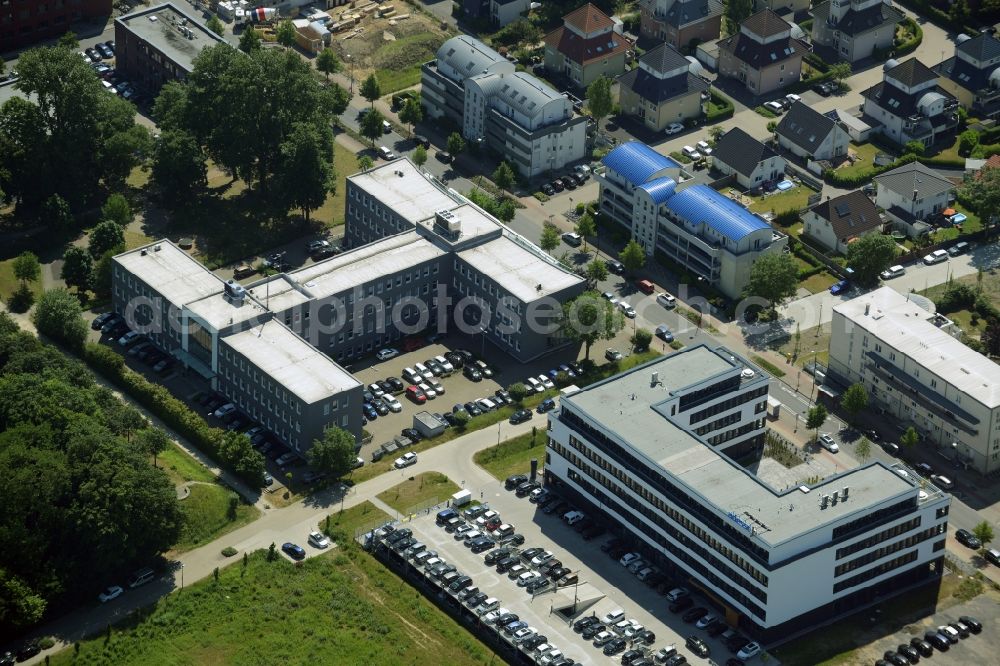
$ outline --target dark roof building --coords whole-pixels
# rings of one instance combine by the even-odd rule
[[[36,44],[46,39],[59,36],[71,30],[74,23],[84,21],[104,20],[111,16],[114,4],[112,0],[85,0],[40,2],[39,0],[2,0],[0,4],[0,54]]]
[[[839,0],[835,3],[828,1],[814,5],[812,35],[814,45],[827,48],[838,58],[852,62],[873,56],[876,50],[886,50],[892,47],[895,31],[895,24],[903,20],[904,15],[900,10],[881,0]]]
[[[775,131],[780,146],[800,157],[806,157],[816,160],[828,160],[835,157],[845,155],[850,138],[846,128],[838,121],[817,111],[807,104],[800,101],[794,104],[778,123]]]
[[[715,167],[726,174],[732,173],[736,174],[737,180],[743,187],[749,189],[758,187],[763,181],[774,179],[784,173],[785,161],[770,147],[762,143],[737,126],[725,134],[717,141],[712,153],[712,162]]]
[[[962,105],[970,109],[979,118],[993,118],[1000,114],[1000,41],[991,34],[985,32],[974,38],[962,34],[956,38],[955,55],[932,68],[940,77],[939,84],[957,98]]]
[[[739,32],[719,41],[719,74],[740,80],[752,94],[761,95],[777,90],[798,81],[800,77],[802,56],[808,51],[808,46],[802,41],[791,36],[791,25],[770,9],[764,9],[746,19],[741,25]]]
[[[848,243],[868,233],[881,231],[883,223],[876,206],[870,198],[860,191],[854,191],[837,197],[820,202],[814,206],[803,216],[804,226],[803,232],[830,250],[846,254]]]
[[[674,48],[666,44],[662,44],[640,57],[639,66],[619,77],[620,105],[625,112],[643,118],[647,126],[659,132],[673,122],[681,122],[701,115],[701,93],[709,88],[709,82],[691,73],[691,62]]]
[[[677,49],[688,47],[694,39],[701,43],[712,41],[719,37],[724,6],[720,0],[644,0],[641,5],[640,33],[643,38],[653,40],[655,44],[665,43]]]
[[[883,81],[862,92],[865,116],[880,125],[884,136],[901,145],[915,140],[930,145],[953,132],[958,125],[957,108],[959,103],[953,95],[937,84],[938,76],[915,57],[899,64],[893,59],[885,63]]]
[[[566,15],[563,19],[563,25],[545,35],[545,60],[546,68],[556,73],[566,75],[577,87],[584,88],[598,78],[618,76],[625,71],[625,54],[630,45],[617,28],[616,22],[594,5],[589,3]]]

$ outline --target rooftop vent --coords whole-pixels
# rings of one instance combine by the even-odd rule
[[[158,252],[161,250],[161,246],[158,244],[157,244],[153,246],[153,250],[154,252]]]
[[[844,487],[841,492],[843,502],[844,500],[845,502],[848,498],[849,492],[849,487]]]
[[[821,498],[821,509],[826,509],[828,505],[829,504],[830,496],[826,494],[824,494]]]
[[[834,492],[831,499],[833,505],[836,505],[839,499],[839,491],[834,491]]]
[[[225,284],[225,296],[229,299],[241,304],[245,297],[246,293],[244,288],[233,280],[228,280]]]
[[[651,386],[655,386],[659,384],[659,375],[658,371],[653,371],[651,374]]]
[[[140,256],[145,256],[147,255],[147,251],[146,249],[142,249],[140,252]]]
[[[960,44],[971,39],[972,38],[968,35],[963,33],[958,35],[955,39],[956,44]]]

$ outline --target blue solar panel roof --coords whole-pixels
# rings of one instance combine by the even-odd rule
[[[770,228],[766,222],[737,203],[706,185],[700,184],[686,188],[666,200],[666,206],[678,216],[695,224],[703,222],[730,240],[738,241],[756,230]]]
[[[605,166],[619,173],[633,185],[640,185],[646,182],[651,175],[665,168],[675,168],[681,166],[671,158],[657,152],[647,145],[637,141],[631,141],[618,146],[607,154],[602,161]]]
[[[666,177],[662,177],[638,186],[648,193],[655,204],[658,205],[663,203],[675,193],[676,183],[672,178]]]

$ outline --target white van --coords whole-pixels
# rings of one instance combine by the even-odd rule
[[[128,582],[128,588],[135,588],[150,582],[154,579],[155,575],[154,571],[149,568],[144,568],[135,572]]]
[[[500,602],[497,598],[491,597],[483,602],[476,610],[477,614],[482,615],[491,611],[498,607]]]
[[[570,511],[563,516],[563,518],[566,522],[570,526],[574,525],[585,518],[585,514],[579,511]]]
[[[423,379],[422,375],[413,369],[414,368],[406,367],[402,370],[402,375],[405,380],[411,383],[416,384],[422,383]]]
[[[535,377],[528,377],[525,382],[525,384],[532,392],[537,393],[544,391],[544,387]]]
[[[496,411],[498,405],[491,400],[487,398],[477,399],[476,404],[478,405],[486,412]]]
[[[434,374],[422,363],[416,363],[414,367],[417,373],[421,375],[423,379],[422,381],[428,381],[434,378]]]

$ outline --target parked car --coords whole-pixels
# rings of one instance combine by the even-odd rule
[[[517,424],[525,422],[532,418],[532,411],[524,409],[519,409],[512,414],[509,420],[510,424]]]
[[[411,385],[406,390],[406,396],[412,401],[417,404],[423,404],[427,402],[427,396],[422,389],[417,386]]]
[[[947,252],[942,249],[938,249],[924,256],[922,260],[924,264],[931,265],[939,263],[947,260],[949,256]]]
[[[684,130],[684,125],[681,123],[675,123],[670,124],[664,131],[665,135],[669,136],[680,133]]]
[[[830,434],[824,433],[819,436],[818,442],[821,447],[832,453],[839,453],[839,447]]]
[[[289,542],[287,542],[282,545],[282,551],[289,555],[292,559],[301,560],[305,558],[306,554],[304,549],[296,544]]]
[[[394,348],[385,348],[378,351],[376,356],[379,361],[385,361],[393,358],[399,355],[399,351]]]
[[[608,348],[605,353],[605,359],[611,362],[616,362],[622,360],[623,356],[620,352],[615,349]]]
[[[886,280],[892,279],[901,276],[905,274],[905,268],[900,265],[891,266],[880,274],[881,279]]]
[[[838,295],[844,293],[849,289],[850,285],[849,280],[844,279],[837,282],[829,288],[829,292],[834,295]]]
[[[394,461],[394,468],[401,469],[416,464],[417,460],[417,455],[412,452],[408,452]]]
[[[970,246],[968,242],[964,241],[960,241],[947,249],[948,254],[953,257],[962,254],[968,250]]]
[[[122,587],[117,585],[113,585],[108,587],[98,595],[99,601],[102,603],[106,603],[115,599],[121,595],[124,591]]]

